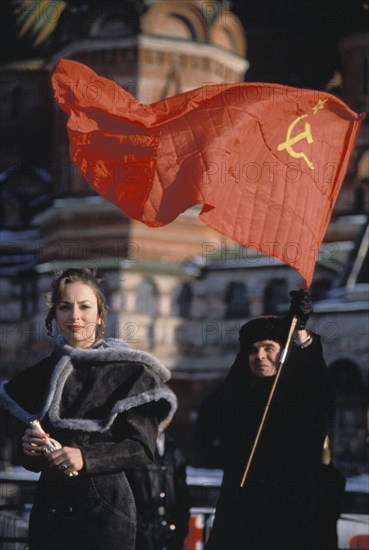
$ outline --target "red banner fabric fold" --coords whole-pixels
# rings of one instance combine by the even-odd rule
[[[56,101],[69,116],[68,125],[71,159],[95,190],[131,217],[153,227],[166,225],[191,206],[204,205],[199,217],[206,225],[243,245],[280,259],[299,271],[308,287],[312,280],[316,258],[346,171],[362,118],[337,98],[327,93],[262,83],[238,83],[207,85],[148,105],[141,104],[134,97],[111,80],[100,77],[85,65],[69,60],[60,60],[52,78]]]

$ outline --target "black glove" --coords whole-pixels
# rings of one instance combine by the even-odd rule
[[[311,296],[307,290],[302,289],[298,291],[290,291],[291,301],[289,311],[290,315],[298,317],[297,329],[300,330],[304,329],[307,322],[310,316],[313,311],[313,305]]]

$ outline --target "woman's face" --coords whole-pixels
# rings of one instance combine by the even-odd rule
[[[56,309],[55,318],[58,329],[70,346],[84,348],[91,346],[96,341],[96,329],[99,322],[98,307],[97,299],[93,289],[88,284],[77,282],[67,284],[56,305]]]

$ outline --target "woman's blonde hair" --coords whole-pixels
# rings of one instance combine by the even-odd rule
[[[93,290],[97,300],[98,313],[100,321],[96,329],[96,338],[100,338],[103,336],[105,328],[107,315],[107,307],[106,300],[100,285],[101,283],[101,279],[97,278],[95,271],[89,268],[70,268],[61,273],[52,283],[50,292],[46,294],[46,299],[49,306],[49,311],[45,321],[48,335],[52,336],[52,322],[55,318],[56,308],[58,302],[67,285],[76,282],[82,283],[88,285]]]

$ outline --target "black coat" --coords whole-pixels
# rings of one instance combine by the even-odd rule
[[[21,462],[28,469],[41,472],[36,499],[30,516],[30,550],[133,550],[135,546],[136,514],[134,499],[124,471],[153,460],[158,423],[176,408],[176,397],[163,382],[169,378],[169,372],[153,357],[147,353],[131,350],[115,340],[101,341],[87,349],[74,349],[66,345],[63,339],[59,339],[53,354],[20,374],[2,387],[0,394],[0,403],[23,423],[22,432],[31,419],[38,417],[44,430],[63,445],[81,448],[84,460],[84,468],[77,477],[70,478],[56,469],[51,469],[46,457],[29,457],[20,452]]]
[[[184,456],[174,441],[169,436],[165,436],[165,451],[162,457],[156,449],[154,462],[127,472],[127,477],[132,489],[135,498],[137,510],[137,527],[136,550],[181,550],[188,531],[188,525],[190,513],[190,499],[189,490],[186,481],[186,465]]]
[[[304,349],[292,345],[280,378],[244,487],[239,487],[263,412],[275,377],[254,378],[249,370],[247,357],[238,356],[225,382],[217,392],[217,401],[212,400],[215,422],[222,427],[219,438],[222,443],[224,476],[216,511],[216,515],[207,550],[313,550],[317,548],[316,532],[318,479],[329,408],[334,400],[329,384],[327,370],[324,362],[319,338],[314,335],[312,344]]]

